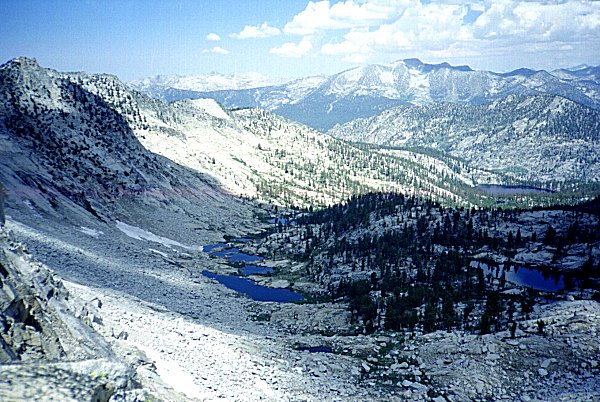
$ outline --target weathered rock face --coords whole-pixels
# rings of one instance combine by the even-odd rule
[[[131,368],[118,359],[103,338],[83,321],[96,319],[92,306],[83,305],[78,308],[78,317],[73,313],[75,306],[63,284],[58,277],[27,253],[23,245],[13,240],[3,228],[0,232],[0,400],[26,400],[38,395],[44,395],[57,400],[77,400],[104,401],[119,395],[125,398],[132,376]],[[24,386],[15,387],[17,383]]]
[[[3,245],[0,249],[0,305],[2,332],[2,348],[0,359],[4,362],[46,360],[54,361],[63,360],[105,358],[112,357],[112,353],[106,343],[90,328],[74,316],[70,310],[68,293],[58,278],[41,264],[35,261],[19,243],[12,241],[6,232],[2,232],[0,239]]]
[[[2,183],[0,183],[0,227],[3,227],[5,223],[4,203],[5,195],[5,191],[4,187]]]

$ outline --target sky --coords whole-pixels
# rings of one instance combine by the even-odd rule
[[[415,57],[430,63],[448,62],[454,65],[466,64],[475,69],[503,72],[523,67],[550,70],[583,64],[600,65],[600,1],[568,0],[533,0],[523,1],[501,0],[351,0],[333,1],[279,0],[163,0],[55,0],[0,0],[0,64],[18,56],[35,57],[41,65],[63,71],[83,71],[115,74],[125,81],[160,74],[190,75],[217,72],[225,74],[256,72],[269,76],[284,78],[336,73],[359,65],[390,62]]]

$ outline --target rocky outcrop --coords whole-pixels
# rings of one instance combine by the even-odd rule
[[[110,400],[136,400],[130,396],[140,392],[132,389],[133,370],[129,366],[117,358],[106,341],[83,321],[98,320],[91,306],[78,304],[71,297],[59,278],[45,266],[35,260],[21,243],[16,242],[6,230],[0,230],[0,400],[27,400],[40,395],[53,400],[105,401]]]
[[[600,368],[598,364],[600,303],[588,300],[564,300],[536,308],[533,319],[520,321],[515,338],[511,337],[508,330],[486,335],[473,335],[458,331],[450,332],[441,331],[421,336],[407,343],[400,354],[401,358],[414,359],[415,365],[428,381],[435,391],[450,400],[499,400],[590,401],[597,400],[600,393]],[[542,335],[537,328],[540,320],[546,323]],[[412,368],[399,372],[403,374],[410,373]]]
[[[0,227],[3,227],[5,223],[4,200],[5,198],[5,189],[2,183],[0,183]]]
[[[69,296],[62,283],[53,273],[29,255],[23,245],[11,239],[7,233],[3,231],[1,240],[4,246],[0,249],[0,271],[2,287],[0,291],[0,304],[3,348],[1,358],[3,362],[46,360],[107,358],[112,357],[110,349],[101,338],[71,312]]]

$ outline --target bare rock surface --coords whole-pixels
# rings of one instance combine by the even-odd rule
[[[108,343],[80,318],[81,314],[88,315],[88,307],[72,298],[57,275],[33,258],[21,243],[15,241],[8,231],[1,229],[0,237],[0,400],[29,400],[33,399],[106,401],[111,400],[136,400],[134,394],[145,395],[141,390],[134,391],[134,376],[131,367],[114,354]],[[80,317],[75,316],[78,309]]]
[[[404,354],[416,357],[420,368],[430,379],[432,385],[451,400],[476,400],[481,399],[504,400],[524,400],[565,401],[594,401],[600,396],[600,370],[592,367],[592,360],[600,351],[600,303],[589,301],[565,301],[539,307],[536,312],[536,318],[519,323],[522,330],[516,338],[512,339],[507,331],[486,335],[469,335],[457,331],[449,333],[439,331],[419,337],[414,343],[414,350],[406,349]],[[544,334],[538,334],[537,321],[541,319],[546,323]]]

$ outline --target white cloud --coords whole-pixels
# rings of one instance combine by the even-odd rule
[[[306,36],[298,43],[289,42],[285,43],[278,47],[271,48],[269,53],[278,55],[284,57],[295,58],[299,58],[304,56],[310,53],[313,49],[313,45],[310,37]]]
[[[240,33],[234,33],[229,36],[237,39],[265,38],[279,35],[281,31],[278,28],[269,26],[267,22],[263,22],[265,23],[256,26],[246,25]]]
[[[214,33],[210,33],[206,36],[206,40],[209,41],[220,41],[221,39],[219,35]]]
[[[285,25],[284,32],[292,34],[311,35],[315,38],[330,37],[329,42],[319,47],[322,54],[342,57],[345,61],[362,62],[377,58],[390,58],[394,56],[414,56],[452,59],[459,57],[491,56],[499,57],[503,55],[511,60],[515,59],[512,47],[548,55],[548,49],[569,49],[570,44],[573,54],[582,43],[587,43],[588,54],[593,55],[592,50],[600,40],[600,1],[565,0],[561,1],[533,0],[529,1],[497,0],[481,2],[473,0],[462,1],[446,0],[424,3],[420,0],[405,0],[393,1],[375,0],[355,1],[348,0],[331,5],[329,1],[309,2],[306,8]],[[331,39],[331,31],[343,31],[340,39]]]
[[[352,0],[348,0],[331,5],[329,1],[309,2],[306,8],[285,25],[284,31],[291,34],[308,35],[313,34],[320,30],[350,29],[363,27],[374,26],[398,16],[403,11],[403,4],[407,2],[403,0],[374,0],[363,2],[355,2]]]
[[[229,51],[221,47],[217,46],[214,47],[210,49],[205,49],[201,52],[204,53],[222,54],[224,55],[229,54]]]
[[[382,24],[372,29],[354,29],[343,35],[343,40],[336,43],[330,43],[322,46],[321,53],[329,55],[342,55],[346,61],[365,61],[377,55],[392,53],[408,53],[422,52],[428,50],[434,51],[447,48],[459,38],[467,39],[470,35],[463,28],[462,21],[468,10],[465,6],[450,4],[431,4],[423,5],[417,0],[413,7],[404,9],[401,16],[390,23]]]
[[[532,42],[534,41],[562,40],[567,42],[580,39],[582,35],[592,35],[597,37],[600,33],[600,2],[584,2],[572,0],[564,2],[527,2],[505,1],[494,3],[475,21],[473,33],[478,38],[513,38],[517,37],[521,40]]]

